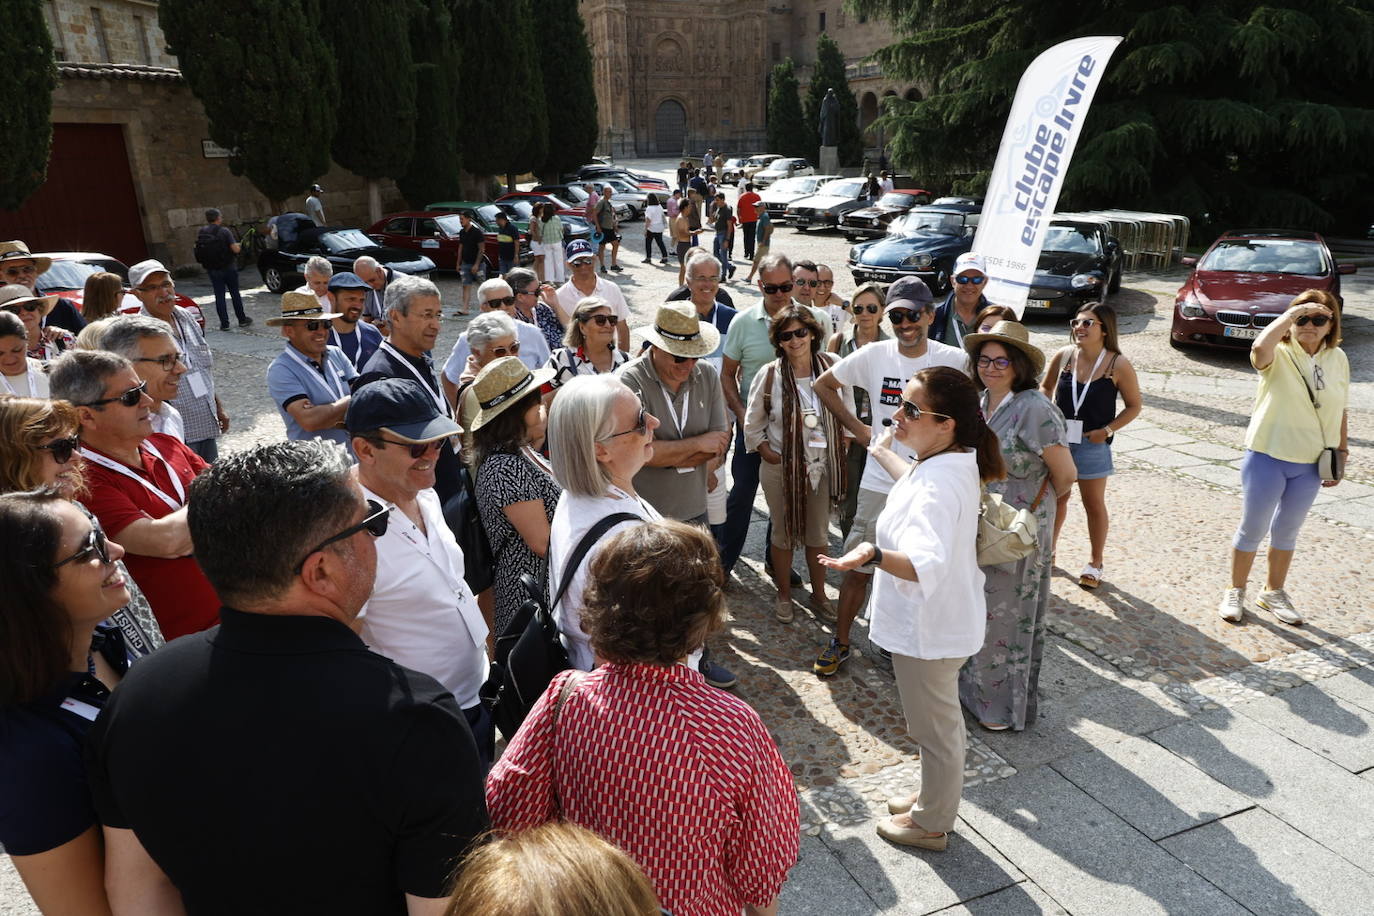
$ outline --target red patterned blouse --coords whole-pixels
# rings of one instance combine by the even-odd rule
[[[565,701],[554,730],[550,715],[569,672],[559,675],[539,701],[487,779],[487,798],[494,829],[513,832],[561,817],[597,832],[626,851],[645,870],[663,905],[677,916],[738,916],[746,904],[762,906],[774,901],[799,853],[799,811],[792,777],[756,712],[743,701],[707,685],[701,674],[683,665],[608,664],[586,675]]]

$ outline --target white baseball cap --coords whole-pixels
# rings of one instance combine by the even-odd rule
[[[171,273],[160,261],[153,259],[148,259],[137,263],[129,268],[129,283],[131,288],[140,287],[148,277],[158,272]]]
[[[986,276],[987,272],[983,255],[970,251],[958,256],[954,265],[953,275],[956,276],[968,270],[975,270]]]

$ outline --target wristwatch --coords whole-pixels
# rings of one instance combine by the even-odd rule
[[[881,549],[875,544],[868,544],[873,548],[873,553],[870,559],[863,563],[860,568],[863,569],[874,569],[880,566],[883,556]]]

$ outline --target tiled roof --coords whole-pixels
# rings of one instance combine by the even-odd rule
[[[181,72],[175,68],[130,64],[118,64],[94,62],[58,62],[59,77],[66,78],[135,80],[167,82],[180,82],[182,78]]]

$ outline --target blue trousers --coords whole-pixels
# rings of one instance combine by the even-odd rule
[[[233,307],[237,318],[241,321],[246,318],[240,294],[238,269],[233,266],[220,269],[208,269],[207,274],[211,282],[214,293],[217,314],[221,325],[228,325],[228,315],[226,299],[226,291],[232,299]]]
[[[761,459],[757,452],[747,453],[741,425],[737,425],[734,451],[731,464],[732,486],[727,497],[726,519],[721,528],[720,546],[722,566],[728,576],[741,555],[748,536],[749,525],[758,488]]]
[[[1246,552],[1256,552],[1264,536],[1268,533],[1271,549],[1294,551],[1298,533],[1321,487],[1321,482],[1315,463],[1297,463],[1280,460],[1260,452],[1247,450],[1241,466],[1243,505],[1243,519],[1233,539],[1233,548]]]

